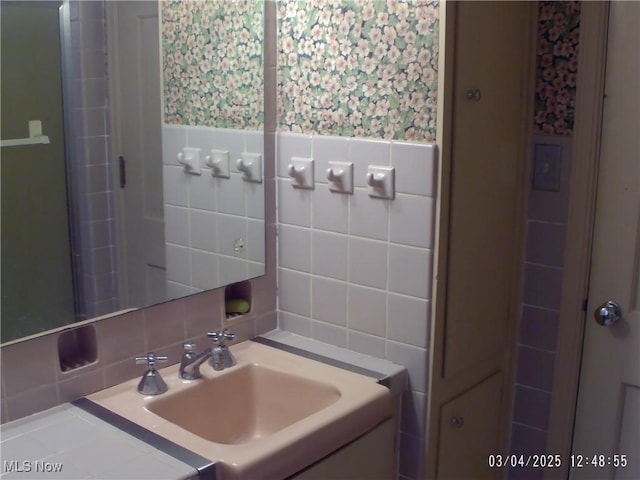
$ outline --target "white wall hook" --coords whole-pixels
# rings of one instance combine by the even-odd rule
[[[262,162],[262,154],[243,152],[240,159],[236,160],[236,167],[243,175],[243,179],[246,181],[261,183],[262,181],[262,170],[261,166]]]
[[[230,176],[229,155],[229,151],[212,149],[210,152],[210,154],[205,156],[205,164],[212,169],[212,176],[216,177],[229,178]]]
[[[292,162],[288,167],[288,174],[291,178],[291,183],[294,188],[309,189],[314,189],[314,161],[310,158],[292,157]]]
[[[395,169],[391,167],[385,167],[369,166],[366,178],[368,187],[368,192],[369,196],[376,198],[393,199],[395,195]]]
[[[353,163],[349,162],[329,161],[329,167],[327,170],[327,178],[329,181],[329,189],[334,192],[345,193],[353,193]]]
[[[177,154],[177,159],[178,163],[182,165],[185,173],[197,175],[201,175],[200,154],[200,149],[188,147],[184,147],[181,152]]]

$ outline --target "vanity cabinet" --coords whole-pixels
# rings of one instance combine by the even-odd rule
[[[304,470],[289,478],[289,480],[315,480],[342,479],[359,480],[392,479],[396,477],[395,455],[394,451],[395,423],[394,419],[388,419],[369,432]]]

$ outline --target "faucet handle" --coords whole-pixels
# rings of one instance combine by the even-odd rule
[[[195,349],[196,345],[194,342],[187,342],[183,344],[183,348],[185,353],[195,353]]]
[[[137,388],[139,393],[146,395],[158,395],[167,391],[168,387],[162,378],[159,372],[155,370],[155,364],[158,362],[165,362],[168,360],[168,356],[157,355],[153,352],[149,352],[146,356],[139,356],[134,358],[137,364],[147,363],[148,370],[142,377]]]
[[[232,340],[235,338],[235,334],[228,329],[225,329],[221,331],[211,332],[207,333],[207,336],[215,343],[219,345],[222,340]]]
[[[136,364],[141,364],[146,363],[149,370],[154,370],[156,362],[161,362],[163,363],[168,361],[168,356],[162,355],[157,355],[153,352],[149,352],[146,356],[139,356],[135,357]]]

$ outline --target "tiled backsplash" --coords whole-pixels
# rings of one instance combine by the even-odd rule
[[[165,213],[165,231],[168,290],[168,297],[173,298],[264,274],[265,252],[264,248],[265,228],[264,182],[246,182],[234,163],[243,152],[258,153],[264,158],[264,136],[262,132],[198,127],[163,125],[163,170]],[[205,165],[205,156],[210,155],[212,149],[229,151],[230,178],[212,177],[212,169]],[[200,163],[203,167],[200,175],[186,173],[178,162],[177,157],[184,147],[199,149]],[[241,238],[245,246],[237,252],[234,242]]]
[[[427,385],[429,328],[437,166],[437,150],[435,145],[403,142],[279,133],[277,149],[278,203],[278,303],[280,328],[351,350],[390,360],[408,368],[411,392],[405,394],[402,427],[400,474],[410,478],[419,477],[424,448],[425,393]],[[395,200],[386,200],[369,197],[366,186],[366,172],[369,165],[390,166],[395,168]],[[354,194],[331,193],[326,178],[328,162],[334,160],[354,163]],[[315,186],[313,190],[293,189],[286,169],[293,156],[311,158],[315,161]]]
[[[67,372],[62,372],[59,365],[57,348],[60,332],[50,333],[31,340],[3,346],[1,350],[2,388],[2,423],[34,413],[142,375],[146,367],[135,364],[133,358],[151,351],[169,356],[169,364],[179,363],[182,353],[182,344],[186,341],[196,341],[200,350],[209,343],[205,332],[223,328],[224,309],[224,289],[217,289],[95,322],[98,344],[98,358],[95,363]],[[229,324],[224,323],[237,334],[237,342],[276,328],[275,307],[275,270],[270,270],[266,276],[252,280],[253,301],[251,313]]]

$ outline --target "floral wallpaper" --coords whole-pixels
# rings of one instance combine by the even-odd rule
[[[537,83],[535,101],[535,127],[538,133],[561,135],[571,135],[573,127],[577,73],[580,12],[580,2],[573,0],[568,1],[540,1],[538,28],[537,51]]]
[[[169,124],[257,130],[262,129],[264,121],[263,76],[263,0],[166,0],[161,3],[165,123]]]
[[[424,141],[435,141],[438,50],[438,0],[279,0],[278,5],[278,104],[279,130],[302,133]]]

